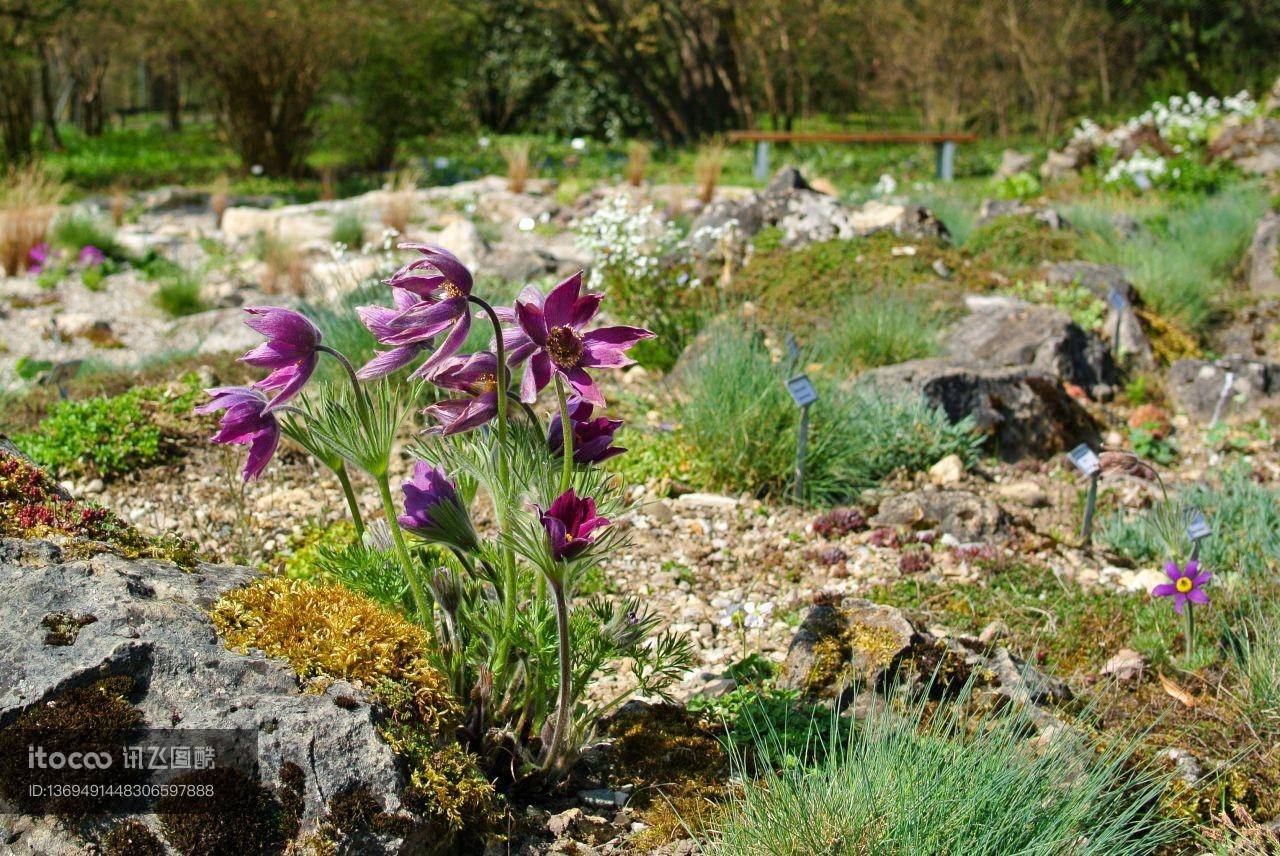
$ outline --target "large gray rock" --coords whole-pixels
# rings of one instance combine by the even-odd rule
[[[1011,149],[1005,149],[1002,153],[1001,160],[994,176],[997,180],[1011,177],[1020,173],[1033,171],[1035,160],[1034,155]]]
[[[1093,393],[1113,381],[1114,369],[1109,348],[1096,336],[1083,330],[1066,313],[1046,307],[1005,299],[978,298],[967,301],[971,312],[948,331],[944,338],[943,349],[950,358],[989,367],[1007,368],[1022,367],[1046,373]]]
[[[953,422],[972,416],[978,429],[988,436],[988,448],[1005,460],[1015,460],[1026,456],[1049,457],[1083,442],[1097,443],[1097,426],[1087,412],[1065,392],[1060,379],[1047,372],[1026,368],[996,368],[958,363],[943,359],[923,359],[872,370],[859,377],[857,383],[882,394],[892,395],[913,392],[930,404],[942,408]]]
[[[1270,210],[1262,217],[1256,230],[1246,258],[1247,281],[1250,289],[1255,295],[1280,296],[1280,211]]]
[[[1228,158],[1244,171],[1262,175],[1272,174],[1280,171],[1280,117],[1260,116],[1249,119],[1233,118],[1224,124],[1208,147],[1208,155],[1213,158]]]
[[[950,535],[963,542],[975,542],[991,539],[997,532],[1001,519],[1000,509],[992,501],[963,490],[931,490],[925,489],[891,497],[881,503],[878,512],[869,522],[874,526],[910,527],[919,530],[932,530],[945,535]]]
[[[1120,355],[1122,360],[1130,360],[1137,368],[1154,369],[1155,361],[1150,342],[1134,308],[1142,304],[1136,289],[1119,266],[1079,261],[1047,262],[1042,268],[1048,285],[1080,285],[1089,289],[1097,299],[1107,302],[1107,313],[1101,332],[1113,344],[1118,329]],[[1123,298],[1123,307],[1118,310],[1110,298],[1113,292]]]
[[[332,796],[365,788],[391,813],[406,819],[406,829],[395,834],[367,835],[358,852],[374,854],[430,852],[422,828],[403,808],[398,795],[404,784],[395,754],[378,735],[375,711],[354,686],[339,682],[323,693],[302,693],[297,677],[287,667],[256,652],[246,656],[224,650],[206,612],[224,590],[250,582],[255,572],[241,567],[200,565],[190,574],[169,563],[102,554],[86,560],[67,561],[57,546],[49,542],[0,539],[0,662],[0,727],[71,689],[121,674],[133,679],[139,692],[132,702],[148,727],[241,728],[257,732],[261,783],[272,790],[280,789],[282,764],[295,763],[305,774],[302,834],[314,830]],[[56,854],[82,852],[85,842],[52,818],[15,818],[12,814],[1,822],[9,830],[0,849],[13,854]],[[55,638],[52,627],[66,631]]]
[[[776,227],[783,232],[782,244],[793,249],[812,243],[836,239],[846,240],[886,231],[908,238],[950,238],[944,225],[928,211],[918,206],[871,201],[859,208],[846,207],[836,199],[812,189],[793,166],[781,170],[766,189],[741,200],[727,200],[708,206],[693,223],[690,234],[694,244],[705,241],[698,249],[707,252],[713,249],[714,240],[708,236],[731,221],[736,221],[738,236],[748,241],[765,227]]]
[[[1187,359],[1176,361],[1170,368],[1167,383],[1167,392],[1178,409],[1202,421],[1211,420],[1216,413],[1220,418],[1257,416],[1263,408],[1280,407],[1280,364],[1233,356],[1216,362]]]

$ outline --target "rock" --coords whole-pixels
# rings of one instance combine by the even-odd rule
[[[0,722],[11,723],[24,712],[57,699],[62,692],[113,676],[132,677],[137,693],[129,699],[147,727],[248,728],[257,734],[260,778],[265,788],[279,788],[284,764],[298,765],[304,775],[302,822],[304,833],[315,829],[331,796],[364,788],[393,813],[401,812],[400,792],[404,784],[396,756],[380,736],[373,709],[368,703],[336,704],[338,695],[359,697],[360,691],[339,681],[327,693],[303,692],[296,675],[280,662],[230,652],[222,646],[206,612],[224,590],[248,583],[256,573],[248,568],[199,564],[192,573],[161,561],[129,560],[106,554],[72,562],[47,542],[0,539],[0,585],[7,594],[0,608]],[[77,852],[85,844],[47,818],[31,818],[31,827],[6,843],[7,852]],[[383,854],[431,851],[424,825],[403,814],[407,825],[400,833],[369,835],[362,843],[361,853]],[[47,642],[58,615],[75,617],[78,632]]]
[[[151,213],[158,213],[191,210],[207,211],[210,203],[210,193],[189,188],[169,186],[146,192],[139,197],[138,203],[142,210]]]
[[[690,508],[728,511],[738,507],[739,501],[732,497],[713,494],[697,493],[686,493],[676,499],[676,504]]]
[[[1178,360],[1170,368],[1166,384],[1169,397],[1177,409],[1201,421],[1211,420],[1220,407],[1219,418],[1233,417],[1250,418],[1264,408],[1280,406],[1280,364],[1234,356],[1216,362],[1188,359]]]
[[[936,485],[942,486],[956,484],[963,480],[966,469],[964,462],[957,454],[951,454],[938,461],[929,470],[930,481]]]
[[[1000,510],[991,501],[968,492],[956,490],[919,490],[896,496],[882,502],[877,515],[869,521],[874,526],[908,527],[918,530],[935,530],[942,534],[948,534],[964,542],[987,541],[997,533],[1001,520]]]
[[[1142,304],[1136,290],[1119,266],[1076,261],[1046,263],[1043,267],[1047,284],[1053,285],[1084,285],[1099,299],[1107,303],[1107,315],[1102,328],[1102,335],[1110,339],[1114,338],[1119,324],[1119,350],[1141,368],[1154,368],[1155,362],[1150,343],[1134,308]],[[1110,295],[1114,292],[1124,298],[1123,308],[1118,310],[1111,302]]]
[[[1046,206],[1032,206],[1020,200],[986,199],[980,204],[979,217],[975,225],[983,226],[999,218],[1012,216],[1029,217],[1055,231],[1068,226],[1067,222],[1056,209]]]
[[[1255,232],[1246,260],[1247,281],[1250,289],[1255,295],[1280,296],[1280,211],[1270,210],[1262,217]]]
[[[943,349],[950,357],[983,366],[1003,368],[1023,367],[1047,373],[1065,382],[1073,383],[1093,393],[1099,386],[1112,383],[1114,371],[1109,350],[1101,340],[1080,328],[1065,312],[1015,301],[997,301],[984,299],[970,301],[971,314],[962,319],[944,336]]]
[[[1236,117],[1225,122],[1208,146],[1207,155],[1211,158],[1225,158],[1234,162],[1240,169],[1257,174],[1266,175],[1280,171],[1280,117],[1263,116],[1247,119]]]
[[[1002,621],[996,620],[988,623],[980,633],[978,637],[979,642],[985,646],[991,646],[1000,639],[1008,635],[1010,631],[1008,626]]]
[[[999,485],[996,490],[997,494],[1003,499],[1028,508],[1044,508],[1050,505],[1049,496],[1042,486],[1033,481],[1019,481]]]
[[[840,693],[851,687],[881,688],[896,671],[902,659],[926,639],[901,610],[856,598],[846,598],[840,605],[818,604],[810,609],[789,646],[786,659],[779,672],[778,685],[787,689],[802,690],[814,695]]]
[[[993,177],[998,180],[1011,177],[1020,173],[1033,171],[1035,157],[1031,154],[1011,149],[1005,149],[1002,154],[1000,163]]]
[[[1075,176],[1086,166],[1094,162],[1097,152],[1094,143],[1085,137],[1074,137],[1061,151],[1050,151],[1040,169],[1041,180],[1050,182]]]
[[[602,817],[587,814],[575,807],[550,817],[547,825],[548,831],[558,839],[591,844],[602,843],[615,835],[616,831],[610,822]]]
[[[1059,679],[1045,675],[1014,656],[1006,648],[997,648],[985,665],[995,673],[999,686],[999,693],[1017,701],[1039,705],[1054,701],[1065,701],[1072,699],[1072,694],[1066,683]]]
[[[1086,411],[1066,394],[1059,379],[1046,372],[1023,368],[995,368],[977,367],[940,359],[922,359],[868,371],[858,378],[857,385],[884,395],[901,395],[905,390],[919,395],[929,404],[942,409],[954,423],[971,416],[978,430],[990,437],[988,449],[1006,460],[1015,460],[1025,456],[1049,457],[1082,442],[1097,443],[1097,426]]]
[[[489,253],[489,246],[474,223],[464,218],[458,218],[453,220],[440,232],[436,242],[440,246],[447,248],[462,260],[465,265],[474,270],[483,267],[483,260]]]
[[[1141,680],[1148,665],[1147,659],[1140,653],[1128,648],[1123,648],[1104,664],[1100,672],[1102,676],[1112,677],[1121,682]]]

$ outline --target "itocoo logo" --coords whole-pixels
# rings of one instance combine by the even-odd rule
[[[65,768],[77,770],[86,769],[108,769],[112,764],[113,758],[109,752],[47,752],[44,747],[28,745],[29,769],[47,769],[60,770]]]

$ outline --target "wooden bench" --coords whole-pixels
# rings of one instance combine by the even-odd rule
[[[861,143],[884,144],[933,144],[936,149],[936,174],[939,181],[954,181],[954,161],[956,144],[974,142],[979,138],[976,134],[964,133],[866,132],[862,133],[832,132],[730,131],[727,135],[728,142],[756,142],[756,153],[753,174],[757,180],[767,179],[769,172],[769,148],[771,143]]]

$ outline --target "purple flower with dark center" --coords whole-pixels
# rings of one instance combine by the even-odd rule
[[[321,331],[306,317],[295,311],[277,307],[256,307],[245,309],[250,317],[245,321],[248,326],[268,337],[268,341],[244,355],[241,360],[251,365],[273,369],[268,376],[254,384],[254,388],[270,391],[277,390],[268,407],[275,408],[292,398],[307,382],[318,364]]]
[[[1198,560],[1191,560],[1184,568],[1180,568],[1175,561],[1166,562],[1165,571],[1172,582],[1157,585],[1152,591],[1152,595],[1161,597],[1168,596],[1174,597],[1174,607],[1177,614],[1182,614],[1184,604],[1188,601],[1198,604],[1205,605],[1210,601],[1203,588],[1211,578],[1209,571],[1200,571]]]
[[[603,417],[592,419],[593,405],[575,396],[568,400],[572,438],[574,462],[583,465],[598,463],[625,452],[625,448],[612,446],[614,434],[622,424],[622,420],[613,420]],[[547,433],[548,444],[554,456],[563,455],[563,422],[558,409],[551,417]]]
[[[597,516],[595,501],[589,497],[577,498],[574,488],[570,489],[555,499],[547,511],[535,506],[541,521],[549,536],[552,558],[557,561],[567,561],[577,557],[593,542],[591,535],[594,531],[610,524],[610,520]]]
[[[248,444],[249,450],[243,474],[244,481],[259,477],[276,450],[280,437],[280,428],[274,415],[270,410],[266,395],[258,389],[247,387],[221,387],[205,390],[213,399],[196,407],[195,413],[210,414],[220,410],[226,410],[221,419],[219,432],[210,439],[215,443]]]
[[[82,266],[91,267],[95,267],[104,263],[106,258],[105,253],[100,249],[92,245],[86,245],[81,250],[79,256],[79,262]]]
[[[32,273],[40,273],[51,254],[49,243],[41,243],[32,247],[28,252],[28,270]]]
[[[626,326],[612,326],[584,332],[583,328],[598,312],[602,295],[595,293],[581,294],[582,272],[578,272],[555,287],[540,305],[531,300],[518,299],[515,306],[516,319],[528,342],[519,344],[513,351],[513,359],[529,359],[522,381],[521,396],[526,403],[536,400],[537,393],[549,383],[554,372],[563,377],[582,399],[592,404],[604,406],[604,397],[586,370],[590,368],[611,368],[625,366],[635,362],[625,356],[625,351],[640,340],[653,337],[653,333],[642,328]]]
[[[469,398],[447,399],[425,408],[425,412],[440,422],[442,431],[446,435],[463,432],[477,427],[496,417],[498,410],[497,385],[497,359],[493,353],[485,351],[449,360],[431,378],[432,383],[442,388],[467,393]]]
[[[362,368],[359,373],[362,378],[379,377],[408,364],[418,354],[431,346],[436,336],[448,329],[449,333],[435,351],[411,377],[430,377],[443,362],[457,352],[469,335],[471,320],[467,302],[473,285],[472,275],[457,257],[443,248],[419,244],[401,244],[399,248],[416,250],[423,256],[404,266],[385,282],[392,287],[396,306],[395,312],[381,307],[363,307],[358,310],[363,321],[381,344],[393,346],[394,350],[381,355]]]
[[[397,521],[401,527],[425,539],[453,544],[463,549],[473,549],[476,545],[476,536],[456,485],[447,476],[443,470],[419,459],[415,463],[412,477],[402,485],[405,513],[397,516]]]

